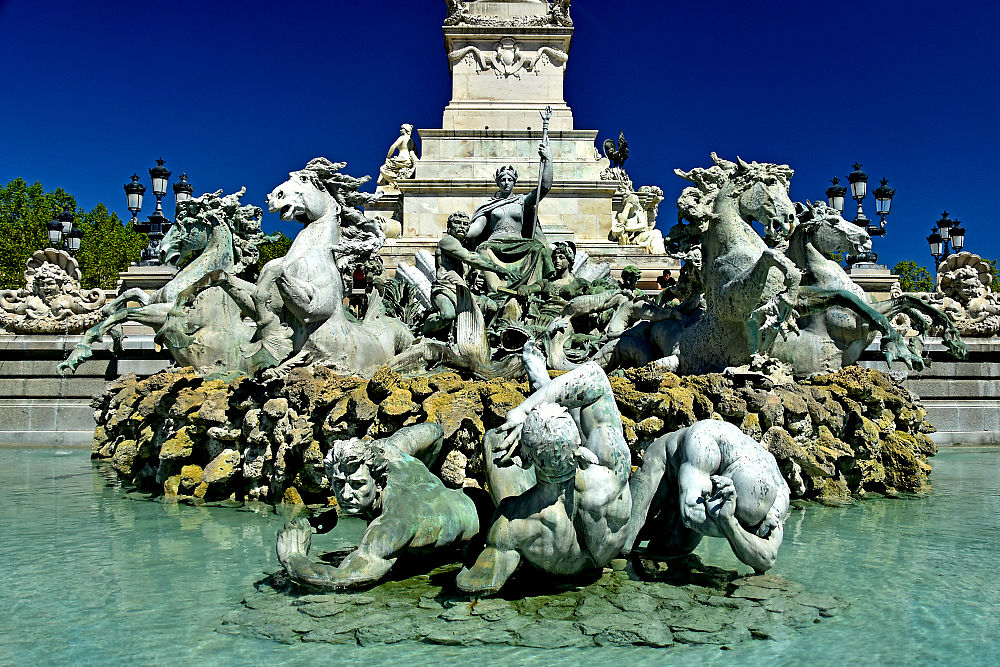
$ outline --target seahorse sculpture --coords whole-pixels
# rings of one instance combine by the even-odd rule
[[[871,249],[871,239],[865,230],[843,219],[838,211],[819,202],[807,204],[797,204],[798,223],[788,237],[787,256],[802,270],[803,279],[796,308],[798,314],[797,329],[774,343],[771,354],[794,367],[796,375],[805,376],[834,371],[857,362],[864,349],[880,334],[882,349],[888,363],[899,361],[914,369],[923,369],[922,335],[904,338],[890,325],[890,318],[903,312],[921,332],[931,327],[940,330],[945,344],[954,356],[965,359],[968,350],[957,329],[946,314],[915,297],[904,295],[871,303],[862,289],[853,281],[840,264],[830,258],[830,253],[857,253]]]
[[[104,307],[105,319],[87,331],[68,359],[59,365],[59,373],[71,373],[92,354],[92,346],[106,335],[110,335],[116,348],[120,348],[121,326],[125,321],[143,324],[153,329],[159,342],[165,346],[180,366],[192,366],[201,374],[209,378],[228,377],[250,370],[243,358],[243,346],[250,342],[254,329],[243,324],[241,313],[235,302],[219,289],[190,294],[188,288],[210,273],[224,271],[237,275],[256,265],[259,255],[257,245],[266,239],[261,230],[262,211],[259,207],[240,204],[245,188],[234,194],[221,196],[221,190],[178,203],[175,221],[159,245],[161,264],[180,267],[179,272],[164,286],[150,295],[139,288],[127,290]],[[139,302],[138,306],[127,306],[131,302]]]

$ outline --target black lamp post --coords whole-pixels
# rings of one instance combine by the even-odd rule
[[[149,244],[143,251],[139,265],[144,266],[158,266],[159,243],[172,224],[162,213],[162,199],[166,194],[171,172],[164,165],[164,160],[160,158],[155,166],[148,170],[156,203],[154,210],[145,222],[138,221],[137,216],[142,207],[143,197],[146,187],[139,182],[138,174],[133,174],[130,182],[123,185],[126,193],[128,210],[132,213],[132,222],[137,230],[149,236]],[[180,182],[173,185],[176,202],[186,201],[192,197],[193,187],[187,181],[186,174],[182,174]]]
[[[930,251],[935,260],[935,267],[953,253],[961,252],[964,247],[965,234],[966,230],[961,225],[961,221],[949,218],[948,212],[944,211],[927,238],[930,247]]]
[[[75,224],[74,215],[71,211],[65,210],[54,219],[47,223],[49,246],[55,249],[65,249],[74,255],[79,249],[83,235],[82,230]]]
[[[832,186],[826,190],[828,201],[830,207],[842,212],[844,207],[844,200],[846,193],[846,188],[840,185],[839,186],[840,179],[836,177],[831,180]]]
[[[856,225],[865,229],[871,237],[880,237],[884,235],[886,218],[890,213],[891,205],[895,190],[887,186],[887,179],[881,179],[881,184],[873,193],[876,200],[876,212],[880,220],[876,224],[868,219],[863,210],[863,201],[867,194],[868,175],[861,168],[861,163],[854,163],[854,170],[848,176],[852,199],[858,204],[855,218],[852,222]],[[847,189],[839,184],[840,178],[833,178],[831,187],[826,190],[829,206],[843,213]],[[849,267],[861,263],[876,263],[878,259],[877,253],[869,251],[846,257]]]

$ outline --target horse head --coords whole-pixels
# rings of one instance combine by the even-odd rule
[[[175,221],[159,245],[161,263],[183,267],[202,254],[219,252],[232,253],[236,273],[244,270],[248,264],[256,264],[259,255],[256,248],[263,236],[260,227],[262,212],[260,208],[252,205],[240,205],[240,199],[247,190],[243,188],[238,192],[222,197],[222,190],[205,194],[177,204]]]
[[[756,220],[764,226],[768,235],[786,237],[790,234],[796,222],[795,207],[788,194],[789,181],[794,172],[786,165],[753,162],[749,164],[737,157],[737,165],[732,178],[738,186],[740,215],[746,219]]]
[[[272,190],[266,199],[269,211],[279,213],[281,220],[294,221],[307,225],[318,220],[339,215],[341,208],[339,204],[318,179],[316,175],[307,168],[289,173],[289,179]]]
[[[217,201],[223,190],[219,190],[176,204],[176,219],[159,243],[159,259],[161,264],[182,267],[203,251],[208,244],[211,233],[211,226],[219,221],[209,214],[210,202],[213,198]]]
[[[838,210],[828,206],[822,202],[811,203],[807,202],[804,206],[796,203],[799,223],[789,240],[791,245],[796,245],[796,241],[800,240],[805,243],[809,243],[817,250],[826,255],[833,253],[846,253],[855,254],[870,251],[873,242],[866,230],[844,219]]]

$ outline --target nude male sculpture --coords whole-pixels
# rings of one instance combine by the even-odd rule
[[[716,420],[703,420],[657,439],[646,450],[642,465],[631,478],[632,520],[624,550],[629,553],[643,538],[651,540],[645,555],[670,557],[691,553],[703,536],[725,537],[739,560],[761,573],[773,567],[783,536],[783,522],[789,512],[789,490],[772,455],[733,424]]]
[[[591,362],[549,381],[542,352],[529,341],[523,353],[523,362],[533,384],[539,388],[521,404],[508,412],[506,424],[484,436],[490,488],[499,505],[486,539],[486,547],[471,568],[462,568],[456,583],[464,591],[485,596],[499,591],[523,560],[551,574],[572,574],[605,565],[620,552],[625,540],[632,503],[629,490],[630,454],[623,435],[622,423],[607,376],[600,367]],[[497,465],[514,459],[516,450],[532,466],[530,470],[503,469]]]
[[[350,553],[337,567],[312,561],[308,556],[312,530],[306,519],[288,523],[278,534],[276,548],[279,561],[294,581],[318,588],[341,589],[374,583],[389,571],[399,556],[409,552],[422,552],[468,541],[479,532],[479,520],[473,500],[460,491],[446,488],[440,479],[429,471],[425,462],[433,461],[441,449],[443,430],[438,424],[426,423],[400,429],[388,438],[369,442],[357,440],[338,441],[328,454],[327,469],[342,512],[370,521],[357,549]]]
[[[456,318],[457,290],[459,286],[468,287],[467,280],[470,268],[491,272],[505,278],[509,273],[507,268],[496,263],[486,256],[469,250],[463,246],[468,234],[470,222],[469,216],[459,211],[450,215],[447,222],[448,231],[438,243],[435,254],[436,266],[435,280],[432,284],[431,294],[435,309],[424,324],[422,333],[429,334],[448,326]]]

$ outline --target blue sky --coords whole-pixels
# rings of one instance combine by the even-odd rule
[[[662,2],[574,0],[572,12],[576,27],[567,73],[566,95],[579,129],[600,129],[600,140],[624,130],[632,152],[626,167],[636,185],[657,184],[667,193],[659,218],[668,227],[675,217],[674,201],[684,184],[672,170],[709,164],[709,152],[793,166],[792,197],[819,200],[833,175],[844,180],[855,160],[863,163],[873,189],[884,175],[897,190],[886,238],[875,240],[875,249],[889,266],[903,258],[931,264],[925,237],[944,208],[965,222],[968,248],[987,257],[1000,257],[1000,244],[992,228],[1000,169],[1000,131],[997,127],[1000,76],[994,36],[1000,11],[993,2],[855,1]],[[143,176],[161,155],[177,177],[184,170],[197,191],[249,189],[245,200],[262,206],[266,193],[317,154],[348,163],[349,174],[375,174],[402,121],[420,128],[438,128],[451,91],[441,31],[445,0],[331,0],[323,2],[47,2],[0,0],[0,57],[5,78],[0,106],[0,183],[18,177],[71,191],[84,208],[103,202],[127,219],[122,186],[135,170]],[[267,213],[264,228],[296,231]],[[874,200],[869,196],[865,211],[874,218]]]

